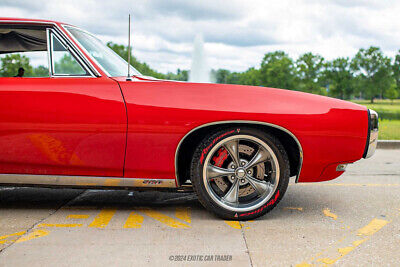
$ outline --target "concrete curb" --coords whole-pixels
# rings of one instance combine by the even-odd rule
[[[377,149],[400,149],[400,140],[378,140]]]

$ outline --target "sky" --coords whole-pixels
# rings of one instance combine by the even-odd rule
[[[118,0],[108,1],[90,0],[0,0],[0,16],[47,19],[69,23],[88,30],[105,42],[110,41],[127,45],[128,23],[128,14],[132,14],[132,39],[133,53],[139,60],[147,63],[159,72],[174,72],[178,69],[190,69],[194,39],[197,34],[201,33],[205,42],[204,47],[208,63],[212,69],[222,68],[234,71],[243,71],[251,67],[258,67],[265,53],[282,49],[295,59],[303,53],[308,52],[319,54],[329,60],[336,57],[351,57],[361,48],[366,48],[372,45],[381,47],[386,55],[393,57],[400,48],[400,1],[396,0],[281,0],[277,1],[261,0]]]

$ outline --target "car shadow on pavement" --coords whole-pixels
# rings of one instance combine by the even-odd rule
[[[0,187],[0,209],[58,209],[64,206],[75,207],[88,207],[98,209],[106,207],[122,210],[129,210],[137,208],[155,208],[161,210],[173,207],[186,207],[207,213],[205,209],[202,207],[194,193],[183,193],[152,191],[105,190],[62,189],[37,188],[21,187],[23,188],[4,187]],[[268,220],[278,220],[287,217],[289,214],[291,219],[299,218],[309,213],[319,212],[324,205],[318,195],[309,194],[305,195],[297,190],[289,190],[276,208],[263,217],[256,219],[257,221]],[[200,219],[220,219],[208,212],[209,216],[200,216]],[[331,201],[326,200],[327,204]]]

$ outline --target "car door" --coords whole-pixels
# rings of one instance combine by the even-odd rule
[[[55,31],[48,28],[47,41],[49,60],[50,77],[42,78],[34,78],[14,77],[0,78],[0,173],[7,174],[75,175],[86,176],[123,176],[123,169],[125,153],[127,121],[125,106],[118,83],[106,76],[96,77],[68,45],[64,38]]]

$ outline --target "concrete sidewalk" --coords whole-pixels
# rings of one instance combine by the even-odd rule
[[[380,149],[400,149],[400,140],[378,140],[377,148]]]

